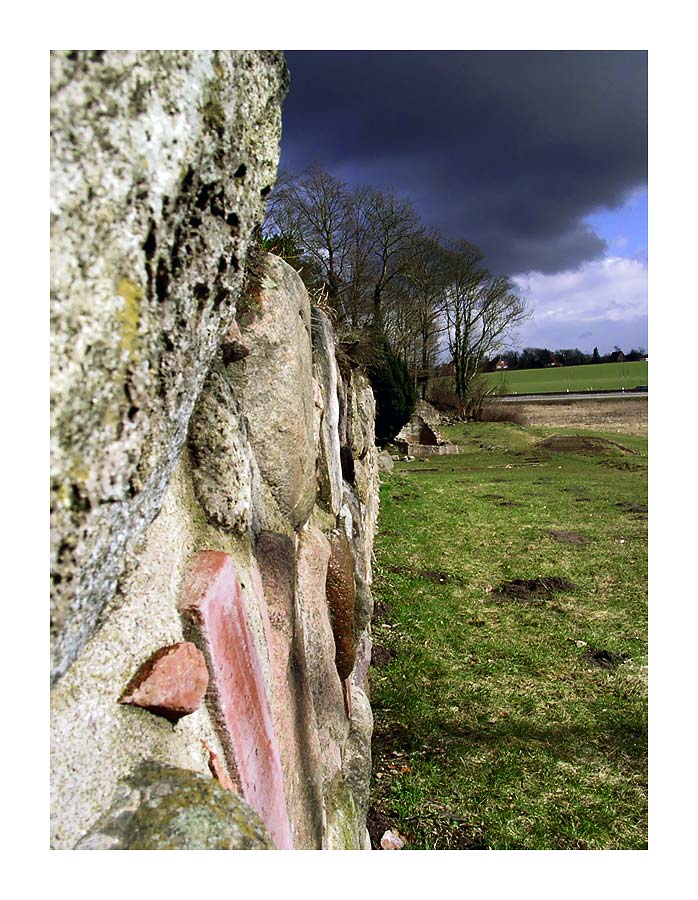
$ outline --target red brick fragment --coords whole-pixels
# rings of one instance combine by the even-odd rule
[[[206,742],[202,738],[201,745],[208,754],[208,767],[211,774],[221,785],[225,789],[237,793],[237,788],[231,779],[217,754],[211,749]]]
[[[142,665],[127,687],[118,703],[137,706],[175,722],[199,709],[208,685],[209,676],[204,655],[192,642],[181,642],[160,649]]]

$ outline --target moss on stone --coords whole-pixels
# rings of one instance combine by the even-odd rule
[[[216,70],[217,78],[210,81],[205,88],[202,109],[202,115],[204,123],[208,129],[217,132],[222,131],[225,127],[226,120],[222,97],[222,86],[221,84],[222,70],[214,65],[214,70]]]
[[[123,276],[119,281],[117,287],[117,293],[124,301],[123,307],[116,313],[116,318],[121,328],[121,339],[120,343],[122,351],[126,351],[135,362],[138,357],[138,331],[141,314],[141,304],[144,297],[144,292],[140,287]]]
[[[343,777],[339,773],[330,784],[326,790],[325,801],[327,824],[327,850],[357,850],[362,848],[360,816],[352,794]]]
[[[188,770],[163,765],[148,761],[142,764],[125,780],[116,803],[79,844],[78,849],[182,850],[191,849],[273,849],[273,844],[265,827],[255,812],[236,794],[222,788],[218,782]]]

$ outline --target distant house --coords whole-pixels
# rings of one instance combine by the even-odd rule
[[[553,355],[549,364],[549,367],[557,367],[561,366],[560,362],[557,359],[554,355]]]
[[[625,362],[625,355],[621,349],[612,353],[610,358],[612,362]]]
[[[509,368],[508,363],[507,361],[503,359],[499,359],[496,364],[495,369],[498,371],[505,370]]]

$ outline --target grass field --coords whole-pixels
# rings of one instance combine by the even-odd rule
[[[648,385],[648,363],[643,361],[626,363],[606,363],[591,365],[508,371],[483,375],[485,382],[501,394],[513,394],[598,390],[628,390],[640,385]]]
[[[375,719],[372,805],[368,822],[374,844],[386,828],[396,829],[406,838],[406,849],[641,849],[647,846],[646,742],[647,588],[647,436],[558,427],[470,424],[442,429],[462,446],[460,455],[397,463],[393,472],[383,477],[376,566],[371,696]],[[560,446],[542,443],[554,436],[565,438]],[[599,437],[612,443],[588,444]]]

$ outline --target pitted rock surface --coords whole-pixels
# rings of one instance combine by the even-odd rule
[[[183,445],[192,408],[223,337],[233,323],[250,236],[265,214],[262,193],[273,183],[278,157],[281,104],[289,82],[282,53],[267,51],[106,51],[55,51],[51,53],[51,601],[52,681],[61,676],[97,627],[105,604],[119,602],[115,590],[135,541],[156,515]]]
[[[300,276],[292,267],[277,257],[267,255],[261,293],[250,304],[241,321],[242,333],[251,346],[251,353],[244,359],[227,367],[232,387],[247,416],[249,439],[262,475],[283,514],[297,530],[307,521],[316,499],[313,380],[309,298]]]
[[[252,515],[253,482],[256,474],[255,464],[248,438],[246,420],[234,395],[224,366],[218,361],[213,367],[199,397],[190,422],[189,441],[193,465],[193,479],[198,500],[210,521],[228,530],[243,533],[250,527]]]

